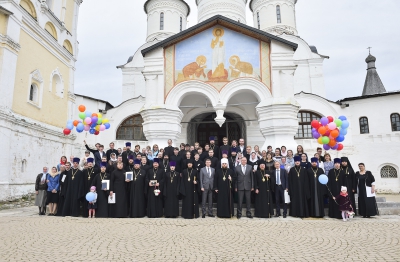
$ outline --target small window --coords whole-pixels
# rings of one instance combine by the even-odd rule
[[[23,159],[21,163],[21,173],[25,172],[26,171],[26,167],[27,163],[26,159]]]
[[[160,16],[160,30],[164,30],[164,13],[161,13]]]
[[[367,134],[369,133],[369,129],[368,118],[366,117],[361,117],[359,120],[360,130],[360,134]]]
[[[281,15],[280,6],[278,6],[280,5],[276,6],[277,21],[277,23],[281,23]]]
[[[145,141],[146,139],[143,132],[143,120],[140,114],[138,114],[130,117],[123,122],[119,127],[117,131],[117,140],[138,140]]]
[[[183,27],[183,19],[184,18],[180,17],[180,31],[182,31]]]
[[[38,101],[38,88],[36,84],[31,84],[30,88],[29,99],[32,102],[37,103]]]
[[[311,123],[314,120],[320,120],[321,116],[309,111],[299,111],[298,114],[298,120],[299,122],[298,131],[295,137],[297,139],[304,139],[313,138],[312,134],[312,130]]]
[[[257,13],[257,19],[258,29],[260,29],[260,16],[258,11]]]
[[[400,115],[398,113],[394,113],[392,114],[391,115],[391,121],[392,131],[400,131]]]
[[[398,177],[397,172],[397,171],[393,166],[385,165],[387,166],[383,166],[380,171],[381,177],[382,178],[396,178]]]

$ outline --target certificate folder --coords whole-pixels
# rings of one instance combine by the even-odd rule
[[[103,180],[102,183],[102,188],[100,189],[105,190],[109,190],[109,180]]]
[[[133,179],[133,172],[126,172],[126,180],[128,180],[132,181]]]

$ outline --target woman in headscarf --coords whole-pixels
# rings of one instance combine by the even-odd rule
[[[60,162],[61,163],[57,164],[57,170],[60,171],[61,167],[61,166],[65,166],[65,165],[67,162],[67,158],[66,156],[62,156],[60,160]]]
[[[45,215],[46,211],[47,193],[47,184],[46,182],[48,173],[47,172],[47,167],[43,167],[43,173],[38,174],[35,183],[35,189],[36,193],[35,204],[39,209],[39,215]]]

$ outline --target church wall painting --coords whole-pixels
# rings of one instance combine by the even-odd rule
[[[176,44],[165,49],[165,77],[166,81],[165,91],[166,97],[173,87],[182,82],[193,80],[203,81],[213,86],[219,91],[229,82],[239,78],[246,77],[254,78],[264,83],[270,89],[270,82],[269,43],[260,42],[259,40],[231,30],[221,26],[214,26]]]

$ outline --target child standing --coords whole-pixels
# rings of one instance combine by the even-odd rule
[[[88,218],[94,218],[95,216],[95,211],[97,208],[97,197],[96,188],[97,187],[93,186],[90,188],[90,192],[94,193],[95,195],[95,197],[93,201],[89,202],[88,201],[88,206],[89,214]]]
[[[342,215],[343,221],[347,221],[349,218],[349,213],[351,213],[353,212],[353,208],[351,204],[350,198],[347,192],[347,187],[343,186],[341,188],[341,193],[337,196],[332,198],[337,202],[338,206],[339,204],[339,209],[342,213]]]

